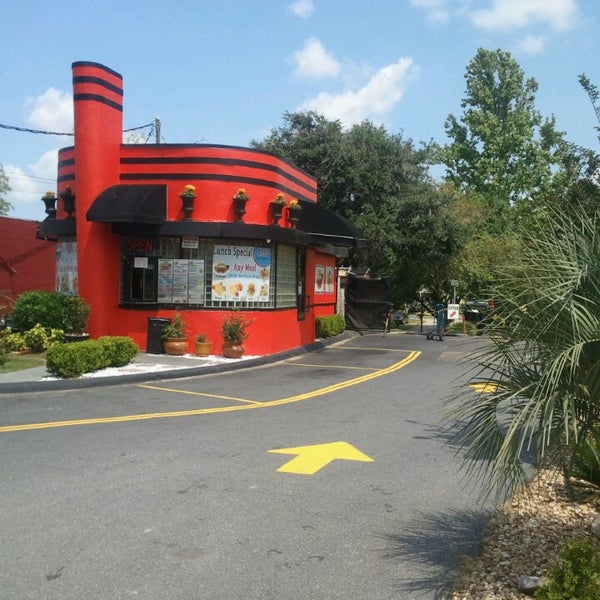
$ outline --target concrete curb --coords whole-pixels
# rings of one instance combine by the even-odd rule
[[[147,372],[106,377],[52,380],[44,381],[24,381],[0,383],[0,394],[34,392],[61,391],[79,389],[86,389],[103,386],[111,386],[134,383],[154,382],[185,378],[194,376],[234,371],[260,366],[284,360],[312,352],[322,351],[326,346],[343,341],[352,337],[352,332],[345,332],[340,335],[322,340],[318,340],[313,343],[278,353],[232,363],[184,368],[154,372]]]

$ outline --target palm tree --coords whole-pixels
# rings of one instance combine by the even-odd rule
[[[491,325],[487,329],[490,343],[474,357],[474,370],[468,374],[472,392],[465,393],[464,387],[450,399],[448,417],[456,428],[455,439],[464,450],[468,474],[483,480],[489,491],[502,495],[529,480],[522,461],[524,452],[533,451],[538,468],[546,460],[559,461],[567,480],[573,469],[573,460],[584,450],[592,452],[598,467],[600,463],[593,440],[600,437],[600,242],[599,215],[586,215],[581,209],[570,214],[555,212],[539,215],[526,237],[522,255],[500,275],[493,291],[496,307]]]

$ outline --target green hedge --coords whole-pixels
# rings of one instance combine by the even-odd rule
[[[68,296],[59,292],[31,291],[22,293],[15,302],[10,316],[12,327],[21,332],[28,331],[38,324],[47,329],[59,329],[65,332],[81,332],[85,329],[89,317],[90,307],[80,296]]]
[[[110,362],[109,366],[114,367],[119,367],[127,365],[139,352],[139,348],[131,338],[124,336],[102,336],[96,341],[103,346],[104,351],[109,358]]]
[[[132,339],[127,337],[114,337],[104,336],[96,340],[89,340],[80,342],[56,344],[48,348],[46,356],[47,361],[46,368],[50,374],[64,378],[74,378],[79,377],[83,374],[109,367],[119,367],[128,364],[137,354],[139,349]]]
[[[345,329],[345,319],[343,315],[337,314],[317,317],[315,320],[316,330],[316,338],[324,338],[331,337],[341,334]]]

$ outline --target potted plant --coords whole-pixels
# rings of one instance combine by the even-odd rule
[[[233,197],[234,208],[238,223],[243,221],[243,217],[246,212],[245,208],[246,204],[249,199],[249,196],[244,188],[239,188],[235,195]]]
[[[300,212],[302,208],[297,199],[293,197],[290,201],[288,205],[288,220],[294,229],[295,228],[300,219]]]
[[[197,356],[209,356],[211,353],[211,343],[208,341],[206,333],[198,333],[195,339],[195,352]]]
[[[271,208],[271,216],[274,224],[278,226],[278,221],[281,219],[285,205],[285,198],[283,193],[278,192],[274,200],[272,200],[270,204]]]
[[[185,220],[190,220],[194,207],[194,201],[196,197],[195,185],[188,184],[184,188],[183,192],[179,195],[182,201],[182,209],[185,215]]]
[[[222,351],[224,356],[228,358],[239,358],[244,355],[245,349],[243,344],[249,335],[248,328],[253,322],[253,319],[248,319],[240,313],[236,312],[231,312],[223,317],[221,331],[222,329],[223,341]]]
[[[64,314],[64,324],[63,328],[65,335],[65,341],[70,342],[85,340],[89,338],[89,333],[84,332],[88,323],[91,307],[79,296],[65,296],[63,300]]]
[[[163,327],[162,337],[164,341],[164,348],[166,353],[171,355],[180,356],[186,354],[188,349],[188,339],[185,332],[185,325],[183,317],[180,313],[175,313],[171,322]]]

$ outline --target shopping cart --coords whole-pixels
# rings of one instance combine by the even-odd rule
[[[434,324],[432,328],[427,332],[426,336],[427,340],[431,340],[436,338],[440,341],[444,341],[444,333],[446,318],[446,310],[443,304],[436,304],[434,315]]]

